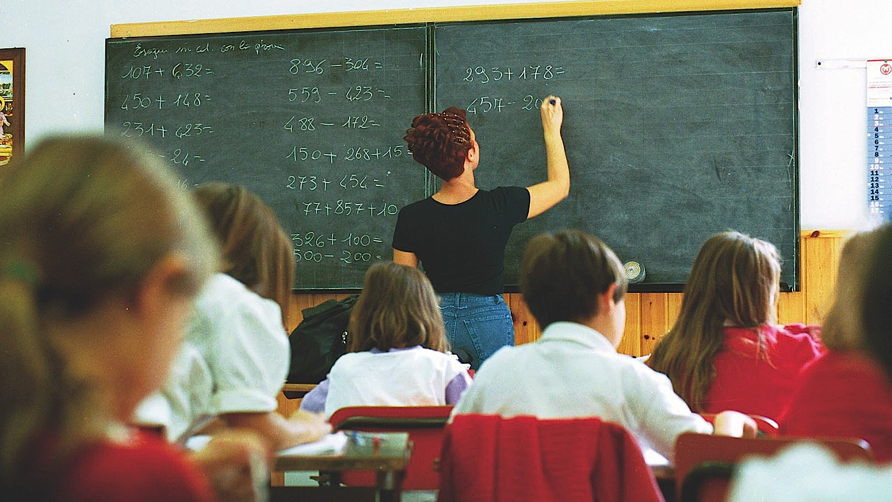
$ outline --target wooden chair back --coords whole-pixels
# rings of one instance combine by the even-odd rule
[[[676,443],[675,464],[676,494],[678,502],[720,502],[726,500],[731,479],[738,464],[743,460],[751,456],[772,456],[782,449],[797,443],[808,441],[817,442],[832,450],[841,461],[861,460],[873,463],[873,454],[868,444],[864,440],[853,438],[759,437],[755,438],[742,438],[691,433],[685,433],[680,436]]]

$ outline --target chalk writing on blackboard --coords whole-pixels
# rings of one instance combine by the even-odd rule
[[[700,244],[712,233],[733,229],[773,242],[784,260],[783,282],[798,287],[797,10],[785,9],[445,23],[348,29],[338,28],[108,40],[106,56],[106,123],[109,131],[150,142],[178,169],[184,188],[215,179],[245,185],[269,203],[293,239],[298,289],[359,288],[368,262],[392,257],[390,243],[398,209],[437,191],[423,167],[414,162],[401,139],[414,116],[452,106],[464,107],[482,149],[475,179],[483,189],[503,185],[529,186],[545,179],[545,159],[538,108],[544,95],[561,96],[565,113],[562,131],[573,178],[569,197],[553,209],[515,228],[506,253],[505,280],[509,288],[517,284],[523,247],[537,233],[573,227],[600,236],[624,259],[647,263],[647,278],[636,287],[683,284]]]
[[[209,180],[241,184],[258,193],[276,212],[281,224],[291,236],[297,268],[295,282],[298,289],[355,288],[361,286],[365,270],[371,261],[391,258],[390,240],[399,208],[425,196],[425,169],[413,162],[401,138],[408,119],[425,111],[425,67],[419,63],[425,47],[425,27],[329,30],[109,40],[107,44],[106,128],[123,136],[148,141],[178,169],[183,187],[190,188]]]

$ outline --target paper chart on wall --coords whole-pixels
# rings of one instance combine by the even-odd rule
[[[867,131],[868,203],[870,220],[880,222],[892,220],[892,168],[892,151],[889,146],[892,138],[892,59],[884,60],[867,60]]]

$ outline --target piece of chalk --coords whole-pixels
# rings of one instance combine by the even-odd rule
[[[555,103],[556,105],[556,100],[554,99],[550,99],[550,104],[554,105]]]

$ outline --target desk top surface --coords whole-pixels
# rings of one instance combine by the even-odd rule
[[[338,454],[301,455],[287,454],[278,454],[275,463],[275,470],[279,471],[290,470],[317,470],[336,471],[359,470],[386,470],[391,471],[404,470],[408,464],[412,446],[407,433],[358,433],[354,435],[347,431],[349,438],[345,452]]]

